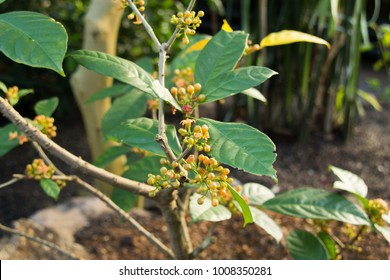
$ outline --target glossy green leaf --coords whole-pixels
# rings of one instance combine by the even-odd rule
[[[267,214],[260,210],[254,207],[250,206],[249,208],[250,208],[253,218],[255,224],[262,228],[269,234],[274,238],[275,238],[277,242],[280,242],[283,236],[283,234],[282,229],[278,226],[274,220],[270,218]]]
[[[56,200],[57,200],[61,190],[57,183],[50,179],[42,179],[38,182],[40,182],[40,185],[43,190],[48,196],[53,198]]]
[[[390,245],[390,228],[389,226],[383,227],[385,226],[380,226],[376,224],[374,225],[377,230],[383,235]]]
[[[105,167],[117,158],[125,154],[130,153],[130,148],[125,146],[112,146],[106,150],[100,155],[98,157],[93,163],[96,166],[101,167]]]
[[[210,198],[206,197],[204,202],[201,206],[197,202],[198,198],[203,197],[195,192],[191,197],[190,202],[190,215],[193,222],[204,221],[209,221],[216,222],[230,219],[232,214],[225,206],[221,205],[214,207],[212,206]]]
[[[128,211],[134,206],[137,200],[137,195],[125,190],[117,188],[114,188],[114,189],[111,196],[112,201],[123,210],[127,212]]]
[[[49,17],[39,13],[24,11],[19,11],[0,14],[0,51],[13,61],[35,67],[50,69],[57,72],[63,76],[65,76],[62,66],[62,64],[67,48],[67,34],[64,27],[53,19]]]
[[[276,72],[265,67],[257,66],[248,66],[250,67],[240,68],[223,73],[213,78],[210,78],[204,86],[203,85],[202,91],[206,96],[206,103],[211,102],[239,93],[248,89],[259,85],[277,73]]]
[[[334,182],[333,187],[339,189],[347,191],[358,195],[362,197],[366,197],[368,192],[368,188],[364,181],[360,177],[356,175],[351,172],[338,168],[334,166],[329,166],[329,169],[341,180],[339,181]]]
[[[247,183],[242,186],[241,195],[246,197],[249,201],[249,205],[253,205],[257,206],[261,205],[266,201],[274,197],[275,196],[273,192],[268,188],[260,184],[256,183]]]
[[[81,65],[88,69],[103,75],[111,77],[127,84],[131,85],[140,90],[149,94],[155,98],[160,98],[168,102],[174,106],[179,110],[181,110],[181,108],[167,89],[165,88],[147,72],[143,68],[132,62],[115,56],[100,52],[84,50],[80,50],[72,53],[69,56]]]
[[[20,145],[18,139],[16,139],[10,140],[9,137],[10,133],[17,132],[19,132],[19,129],[13,124],[8,124],[5,126],[0,128],[0,157],[1,157],[16,147]]]
[[[266,201],[262,206],[267,209],[281,214],[310,219],[316,219],[335,220],[356,225],[369,225],[369,219],[363,211],[350,201],[340,195],[330,193],[321,189],[307,188],[299,188],[277,195],[272,199]]]
[[[337,258],[338,252],[336,243],[333,239],[329,234],[324,232],[320,232],[317,236],[322,242],[322,243],[325,247],[327,251],[328,259],[334,260]]]
[[[137,89],[133,89],[130,93],[122,96],[114,100],[110,108],[106,113],[103,118],[102,123],[102,131],[105,136],[109,134],[110,131],[128,119],[132,119],[137,118],[141,116],[145,113],[147,105],[147,96],[141,91]]]
[[[305,42],[325,45],[329,48],[330,48],[330,44],[325,40],[316,36],[311,35],[303,32],[292,30],[282,30],[282,31],[271,33],[261,40],[260,45],[261,48],[272,46],[276,46],[294,43],[301,42]]]
[[[127,93],[130,93],[131,91],[134,87],[130,85],[126,84],[115,84],[110,87],[106,88],[104,88],[93,94],[86,102],[88,104],[93,102],[97,100],[101,100],[107,98],[114,98]]]
[[[320,240],[314,235],[306,231],[300,230],[293,231],[287,236],[286,243],[288,251],[293,259],[300,260],[328,260],[328,257],[326,249]]]
[[[160,161],[161,157],[152,155],[154,156],[147,156],[140,159],[134,162],[130,162],[127,167],[127,169],[122,175],[123,177],[137,181],[142,182],[146,182],[148,177],[148,174],[159,174],[161,166]]]
[[[158,143],[155,140],[155,138],[158,133],[158,121],[145,118],[137,118],[128,120],[120,125],[113,128],[110,132],[108,136],[114,140],[120,142],[122,142],[128,145],[146,150],[157,155],[165,156],[165,154]],[[167,126],[166,129],[168,141],[173,151],[177,155],[181,154],[181,149],[179,141],[177,136],[176,131],[174,126]]]
[[[248,223],[252,223],[254,222],[252,214],[250,209],[247,203],[242,197],[233,187],[228,184],[227,186],[233,197],[238,204],[241,211],[243,215],[244,221],[244,228]]]
[[[255,88],[248,88],[250,89],[243,90],[241,93],[258,100],[263,102],[266,103],[267,103],[267,99],[265,97],[260,91]]]
[[[228,32],[221,30],[212,38],[200,53],[196,63],[195,72],[195,81],[205,87],[206,87],[209,80],[211,80],[220,75],[230,71],[234,68],[241,57],[242,56],[246,46],[248,34],[240,31],[232,32]]]
[[[276,179],[276,172],[272,165],[276,159],[275,146],[268,136],[254,128],[248,125],[240,123],[227,123],[215,121],[210,119],[202,118],[196,122],[201,125],[204,124],[208,125],[210,136],[209,143],[212,148],[210,154],[222,163],[235,167],[256,175],[265,175]]]
[[[43,115],[49,117],[53,114],[57,107],[58,107],[59,101],[58,97],[54,97],[47,99],[38,101],[35,105],[34,108],[35,113],[38,115]]]

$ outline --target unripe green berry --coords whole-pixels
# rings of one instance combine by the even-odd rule
[[[205,200],[205,198],[203,197],[199,197],[201,198],[198,198],[197,202],[199,205],[203,205]]]

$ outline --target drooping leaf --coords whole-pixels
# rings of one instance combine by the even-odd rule
[[[41,100],[36,103],[34,107],[34,110],[37,115],[46,115],[44,116],[50,117],[56,109],[58,107],[59,101],[58,97],[52,97],[52,98]]]
[[[137,118],[141,116],[145,113],[147,105],[147,96],[141,91],[137,89],[133,89],[130,93],[122,96],[116,99],[111,106],[104,116],[102,122],[102,131],[105,136],[109,134],[111,130],[125,121],[131,119]]]
[[[269,234],[274,238],[275,238],[277,242],[280,242],[283,236],[283,233],[281,229],[276,223],[273,219],[270,218],[267,214],[260,210],[254,207],[250,206],[249,208],[250,208],[253,218],[255,224],[262,228]]]
[[[122,142],[128,145],[146,150],[157,155],[165,156],[165,154],[159,145],[155,140],[155,138],[158,133],[158,122],[147,118],[137,118],[128,120],[120,125],[115,127],[109,132],[108,137],[119,142]],[[181,154],[181,149],[179,141],[174,126],[167,126],[166,129],[168,141],[173,151],[177,155]]]
[[[241,91],[241,93],[246,95],[263,102],[266,103],[267,103],[267,99],[265,97],[260,91],[255,88],[251,88]]]
[[[317,236],[322,242],[325,247],[327,251],[328,259],[335,260],[337,256],[338,252],[337,248],[336,243],[333,239],[328,233],[324,232],[320,232]]]
[[[133,86],[126,84],[114,84],[113,86],[100,90],[92,95],[91,97],[87,99],[86,103],[88,104],[93,102],[94,101],[104,99],[109,97],[113,98],[128,93],[130,93],[133,88]]]
[[[272,46],[276,46],[294,43],[299,42],[305,42],[325,45],[329,48],[330,48],[330,44],[325,40],[316,36],[312,35],[306,33],[293,30],[282,30],[282,31],[271,33],[261,40],[260,44],[260,48],[262,48]]]
[[[191,218],[193,222],[204,221],[209,221],[216,222],[224,220],[227,220],[231,218],[231,213],[225,206],[221,205],[214,207],[212,206],[210,198],[206,197],[204,202],[201,206],[196,201],[202,196],[196,193],[195,193],[191,196],[190,203],[190,212]]]
[[[376,224],[374,225],[377,230],[383,235],[390,245],[390,228],[389,226],[383,227],[385,226],[380,226]]]
[[[128,211],[134,206],[137,200],[137,195],[125,190],[117,188],[114,188],[114,189],[111,196],[112,201],[123,210],[127,212]]]
[[[106,150],[100,155],[98,157],[93,163],[96,166],[100,167],[104,167],[111,163],[113,161],[120,156],[130,152],[130,148],[125,146],[112,146]]]
[[[119,57],[96,51],[80,50],[72,53],[68,56],[75,60],[78,63],[88,69],[103,75],[111,77],[127,84],[131,85],[140,90],[149,94],[154,98],[160,98],[168,102],[181,111],[181,108],[168,90],[164,87],[148,73],[144,69],[132,62]]]
[[[265,175],[276,179],[276,172],[272,165],[276,159],[275,146],[268,136],[254,128],[245,124],[239,123],[225,123],[212,120],[210,119],[202,118],[198,120],[199,125],[206,124],[209,128],[210,137],[209,142],[212,148],[210,154],[222,163],[235,167],[256,175]]]
[[[227,185],[227,186],[233,197],[238,204],[241,211],[243,215],[244,221],[244,227],[248,224],[254,222],[252,214],[250,209],[247,203],[242,197],[233,187],[228,184]]]
[[[43,190],[48,196],[53,198],[56,200],[57,200],[60,193],[60,188],[57,184],[57,183],[50,179],[42,179],[38,182],[40,182],[40,185]]]
[[[62,64],[67,48],[67,34],[64,27],[53,19],[49,17],[39,13],[24,11],[18,11],[0,14],[0,51],[4,53],[7,57],[16,62],[28,65],[32,67],[46,68],[55,71],[61,75],[65,76],[62,66]]]
[[[154,156],[147,156],[140,159],[134,162],[132,162],[128,163],[127,169],[122,175],[123,177],[137,181],[142,182],[146,182],[149,173],[154,174],[159,174],[161,166],[160,161],[161,157],[152,155]]]
[[[314,235],[309,232],[302,230],[293,230],[287,237],[286,242],[287,248],[289,252],[293,259],[300,260],[327,260],[328,258],[326,249],[320,240]]]
[[[249,205],[253,205],[257,206],[261,205],[266,201],[274,197],[275,196],[273,192],[268,188],[260,184],[256,183],[247,183],[242,186],[241,194],[247,198],[249,202]]]
[[[17,132],[19,132],[19,129],[13,124],[8,124],[5,126],[0,128],[0,157],[1,157],[16,147],[20,145],[17,138],[12,140],[9,139],[10,133]]]
[[[368,188],[364,181],[358,176],[350,172],[334,166],[329,166],[329,169],[341,180],[339,181],[334,182],[333,187],[339,189],[347,191],[360,196],[364,198],[366,197],[368,192]]]
[[[286,215],[309,219],[316,219],[335,220],[356,225],[369,225],[369,219],[363,211],[350,201],[340,195],[330,193],[324,190],[311,188],[299,188],[277,195],[273,198],[265,202],[262,206],[267,209],[272,211]]]

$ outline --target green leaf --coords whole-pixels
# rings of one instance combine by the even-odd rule
[[[281,228],[276,224],[274,220],[270,218],[267,214],[260,210],[254,207],[250,206],[249,208],[250,208],[253,218],[255,224],[262,228],[269,234],[274,238],[275,238],[277,242],[280,242],[283,236],[283,233]]]
[[[4,83],[0,81],[0,90],[4,92],[4,94],[7,94],[8,90],[8,88]]]
[[[211,39],[201,52],[196,63],[195,72],[195,81],[205,87],[207,86],[207,82],[212,79],[233,69],[243,54],[247,43],[248,34],[240,31],[232,32],[228,32],[221,30]]]
[[[8,124],[5,126],[0,128],[0,157],[1,157],[16,147],[20,145],[18,139],[10,140],[9,141],[9,137],[10,133],[15,132],[19,132],[19,129],[13,124]]]
[[[92,95],[86,102],[88,104],[98,100],[104,99],[109,97],[113,98],[130,92],[133,88],[134,87],[127,84],[115,84],[110,87],[102,89]]]
[[[250,89],[243,90],[241,93],[258,100],[263,102],[266,103],[267,103],[267,101],[265,97],[260,91],[255,88],[248,88]]]
[[[141,182],[146,182],[149,173],[154,174],[159,174],[161,166],[160,161],[161,157],[152,155],[153,156],[148,156],[144,157],[139,160],[138,160],[133,163],[132,161],[127,167],[129,168],[121,175],[124,177],[133,180]]]
[[[190,214],[193,222],[204,221],[209,221],[216,222],[224,220],[227,220],[231,218],[231,213],[224,205],[219,205],[215,207],[212,206],[210,198],[206,197],[204,202],[201,206],[197,202],[198,198],[203,197],[195,192],[191,197],[190,202]]]
[[[233,197],[236,201],[240,207],[239,207],[243,215],[244,219],[244,228],[248,223],[252,223],[254,222],[252,214],[250,209],[248,205],[244,199],[242,197],[233,187],[228,184],[227,185],[227,186]]]
[[[314,235],[306,231],[300,230],[293,230],[287,237],[286,244],[289,252],[293,259],[300,260],[328,260],[328,257],[326,249],[320,240]]]
[[[38,182],[40,182],[40,185],[43,190],[48,196],[53,198],[56,200],[57,200],[60,192],[60,188],[57,184],[57,183],[50,179],[42,179]]]
[[[100,52],[84,50],[80,50],[72,53],[68,56],[75,60],[78,63],[88,69],[103,75],[111,77],[127,84],[131,85],[140,90],[149,94],[154,98],[160,98],[168,102],[181,111],[181,108],[168,90],[164,87],[148,73],[138,65],[130,61],[115,56]]]
[[[212,148],[210,154],[222,163],[235,167],[256,175],[264,175],[269,176],[276,180],[276,172],[272,165],[276,159],[275,146],[268,136],[254,128],[248,125],[240,123],[225,123],[216,121],[209,119],[203,118],[198,120],[198,124],[208,124],[210,136],[209,143]]]
[[[157,155],[165,156],[165,154],[158,143],[155,140],[155,138],[158,133],[158,121],[145,118],[137,118],[128,120],[120,125],[113,128],[110,132],[108,136],[114,140],[120,142],[122,142],[128,145],[146,150]],[[175,126],[167,126],[166,130],[168,141],[174,153],[178,156],[181,152],[181,149],[179,141],[177,136]]]
[[[250,205],[260,206],[261,205],[266,201],[274,197],[275,196],[273,192],[268,188],[260,184],[256,183],[247,183],[242,186],[242,188],[241,195],[246,197],[248,200]]]
[[[1,4],[7,0],[0,0],[0,4]]]
[[[375,95],[371,94],[359,89],[357,92],[358,96],[360,97],[374,108],[375,110],[380,111],[382,110],[382,107]]]
[[[137,200],[137,195],[125,190],[117,188],[114,188],[114,189],[111,196],[112,201],[123,210],[127,212],[129,210],[134,206]]]
[[[213,78],[210,78],[202,89],[202,93],[206,95],[206,103],[211,102],[239,93],[255,86],[258,86],[269,78],[278,73],[265,67],[257,66],[250,66],[243,68],[239,68],[236,70],[223,73]]]
[[[335,260],[337,257],[338,252],[337,248],[336,243],[333,239],[328,233],[324,232],[320,232],[317,236],[322,242],[325,247],[327,251],[328,259],[333,260]]]
[[[58,72],[60,75],[65,76],[62,66],[62,64],[67,48],[67,34],[64,27],[53,19],[40,13],[22,11],[0,14],[0,49],[7,57],[16,62],[28,65],[33,67],[46,68]]]
[[[130,152],[130,148],[125,146],[112,146],[103,152],[93,163],[96,166],[100,167],[104,167],[111,163],[113,161],[120,156],[126,154]]]
[[[374,225],[377,230],[383,235],[390,245],[390,227],[386,226],[388,227],[383,227],[376,224]]]
[[[356,225],[369,225],[369,219],[363,211],[350,201],[340,195],[330,193],[321,189],[307,188],[299,188],[277,195],[273,198],[265,202],[262,206],[267,209],[282,214],[308,219],[316,219],[335,220]]]
[[[102,123],[102,131],[105,136],[108,135],[111,130],[125,121],[129,119],[133,119],[141,116],[145,113],[147,105],[147,96],[141,91],[137,89],[133,89],[129,94],[126,94],[114,100],[110,108],[106,113],[103,118]]]
[[[38,115],[44,115],[48,117],[50,117],[56,109],[59,103],[59,101],[58,97],[55,97],[51,98],[39,101],[35,104],[34,109],[35,113]]]
[[[360,196],[364,198],[366,197],[368,192],[368,188],[364,181],[360,177],[356,175],[351,172],[338,168],[334,166],[329,166],[329,169],[342,181],[338,181],[334,182],[333,186],[334,188],[344,190],[349,192]]]
[[[305,42],[325,45],[329,48],[330,48],[330,44],[325,40],[316,36],[311,35],[306,33],[293,30],[282,30],[282,31],[271,33],[261,40],[260,44],[260,48],[262,48],[272,46],[276,46],[294,43],[299,42]]]

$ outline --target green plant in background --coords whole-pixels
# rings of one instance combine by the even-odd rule
[[[242,214],[244,225],[255,222],[279,242],[283,239],[282,231],[269,215],[269,211],[314,220],[316,225],[321,224],[324,228],[328,220],[338,221],[377,230],[389,240],[389,227],[386,223],[388,212],[387,205],[380,200],[369,201],[365,198],[366,192],[356,178],[336,168],[331,168],[341,180],[336,187],[356,194],[363,208],[340,195],[313,188],[303,188],[275,195],[268,189],[258,184],[251,183],[240,186],[229,176],[231,168],[236,168],[255,175],[266,175],[276,180],[276,172],[272,166],[276,158],[275,146],[269,137],[255,128],[243,123],[226,123],[199,116],[198,108],[208,103],[221,100],[240,93],[261,98],[258,91],[251,90],[277,73],[263,66],[247,66],[242,63],[244,55],[256,50],[257,46],[248,44],[248,34],[242,31],[222,30],[212,37],[199,36],[187,45],[172,62],[173,74],[166,83],[168,51],[177,38],[182,35],[197,16],[204,16],[201,10],[193,14],[193,8],[196,1],[191,1],[186,9],[176,18],[192,18],[184,26],[181,20],[174,20],[175,30],[165,43],[161,42],[148,21],[142,14],[145,10],[144,1],[122,1],[125,7],[130,8],[130,19],[144,26],[159,55],[158,74],[154,76],[142,67],[142,63],[137,64],[124,58],[90,50],[80,50],[67,53],[67,34],[63,26],[49,17],[36,13],[23,11],[0,14],[0,51],[16,62],[35,67],[48,68],[64,76],[62,65],[65,55],[79,64],[102,75],[113,77],[118,83],[95,94],[88,102],[92,102],[104,98],[113,98],[114,102],[102,121],[103,133],[107,140],[117,141],[117,145],[106,152],[93,165],[65,150],[52,140],[56,135],[56,129],[51,116],[58,104],[57,98],[39,101],[34,108],[37,116],[34,120],[24,119],[15,109],[15,88],[0,84],[4,97],[0,97],[0,112],[13,123],[0,129],[0,150],[2,155],[19,145],[21,136],[33,145],[41,156],[27,166],[24,174],[15,174],[11,180],[0,185],[1,189],[23,180],[37,180],[47,194],[56,199],[67,182],[72,182],[85,189],[102,200],[142,234],[168,258],[185,259],[195,258],[211,242],[208,236],[198,248],[193,248],[186,219],[189,213],[193,221],[209,220],[214,222],[228,219],[234,214]],[[293,258],[333,258],[336,245],[332,246],[334,238],[329,231],[315,235],[305,231],[296,231],[287,236],[287,246]],[[161,211],[168,229],[170,246],[166,245],[130,216],[127,211],[133,206],[136,195],[153,199]],[[46,152],[64,161],[76,170],[112,185],[116,188],[110,198],[74,174],[65,174],[53,164]],[[100,168],[121,155],[127,155],[126,170],[122,176],[117,176]],[[304,253],[296,251],[298,247],[307,249]],[[321,254],[313,253],[311,248],[316,248]],[[151,118],[145,117],[148,109],[150,113]],[[350,239],[351,247],[356,242]]]

